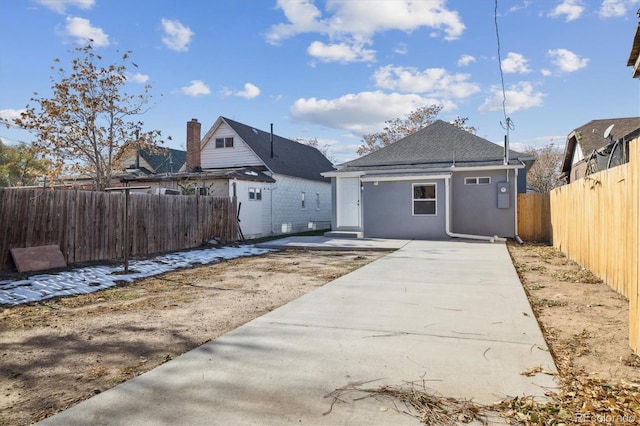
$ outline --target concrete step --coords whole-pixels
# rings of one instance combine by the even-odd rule
[[[363,238],[363,232],[359,231],[330,231],[325,233],[324,234],[325,237],[338,238]]]

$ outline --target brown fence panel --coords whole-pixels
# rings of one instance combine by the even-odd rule
[[[638,294],[640,286],[639,265],[640,224],[639,220],[640,198],[640,138],[629,143],[630,153],[629,163],[590,175],[569,185],[563,186],[552,191],[550,198],[551,208],[552,238],[554,246],[563,252],[570,258],[588,269],[601,278],[612,288],[630,300],[630,345],[636,353],[640,353],[640,308],[638,304]]]
[[[235,199],[194,196],[170,196],[131,193],[129,197],[128,218],[129,236],[124,235],[125,194],[121,192],[99,192],[71,190],[0,188],[0,271],[9,271],[14,268],[9,249],[16,247],[29,247],[51,244],[59,245],[68,264],[100,260],[118,259],[123,257],[125,242],[129,244],[129,253],[133,256],[174,251],[196,247],[207,241],[217,238],[224,242],[235,241],[237,231]]]
[[[530,242],[551,242],[551,223],[549,194],[529,193],[524,194],[518,194],[518,234],[523,241]]]

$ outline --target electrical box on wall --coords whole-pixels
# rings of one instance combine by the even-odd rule
[[[500,209],[506,209],[510,208],[510,186],[508,182],[498,182],[497,185],[498,194],[498,198],[497,207]]]

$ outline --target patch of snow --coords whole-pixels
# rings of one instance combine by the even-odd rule
[[[0,280],[0,305],[17,305],[31,302],[35,302],[55,297],[90,293],[108,288],[123,282],[132,282],[137,279],[153,276],[180,268],[190,267],[199,264],[207,264],[236,258],[263,254],[274,250],[258,248],[252,245],[192,250],[161,255],[149,260],[133,260],[129,262],[129,274],[123,274],[124,266],[109,267],[105,266],[88,267],[56,273],[34,275],[22,280],[13,281],[9,280]]]

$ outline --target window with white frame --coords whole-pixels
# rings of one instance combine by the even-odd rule
[[[483,185],[490,184],[491,182],[491,178],[489,177],[465,177],[465,182],[464,180],[465,185]]]
[[[306,203],[305,196],[306,196],[305,192],[301,192],[301,208],[304,209],[306,208]]]
[[[233,147],[233,137],[225,137],[223,138],[216,138],[215,143],[215,148],[228,148]]]
[[[436,215],[436,184],[413,184],[413,215]]]
[[[320,194],[318,193],[316,193],[316,210],[320,210]]]
[[[259,201],[262,200],[262,195],[261,188],[251,188],[250,186],[249,191],[249,200]]]

